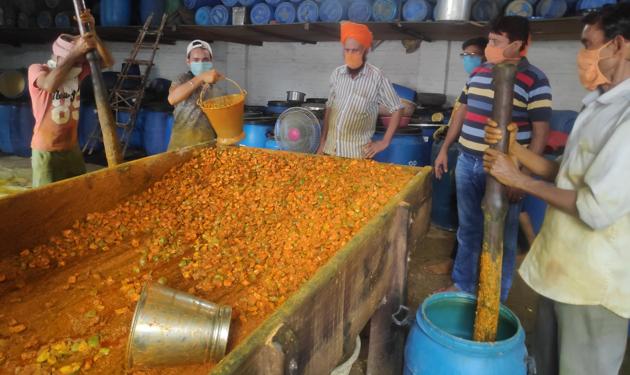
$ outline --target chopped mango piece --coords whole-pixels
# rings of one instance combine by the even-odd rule
[[[93,348],[97,348],[100,344],[100,337],[99,335],[95,335],[88,338],[87,343],[89,347]]]
[[[81,362],[80,364],[79,362],[64,366],[58,369],[61,374],[68,375],[78,373],[81,367]]]
[[[26,330],[26,326],[23,324],[17,324],[19,325],[10,326],[9,328],[9,332],[12,333],[20,333]]]

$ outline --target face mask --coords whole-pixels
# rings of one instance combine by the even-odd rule
[[[474,70],[476,68],[481,65],[483,59],[479,56],[475,56],[469,55],[467,56],[463,56],[463,63],[465,71],[470,75]]]
[[[213,67],[213,63],[211,62],[191,62],[190,65],[190,69],[193,75],[197,76],[205,71],[211,70]]]
[[[344,55],[345,64],[351,69],[356,69],[360,68],[363,64],[364,63],[363,58],[363,54],[359,53],[349,53],[345,52]]]
[[[609,45],[612,41],[612,40],[597,50],[588,50],[583,48],[578,52],[577,59],[577,64],[580,81],[587,90],[592,91],[596,90],[600,86],[606,84],[610,84],[610,80],[604,76],[599,67],[599,61],[612,57],[613,56],[602,58],[600,55],[601,51]]]
[[[505,56],[505,52],[512,44],[512,43],[507,46],[503,48],[495,46],[488,44],[485,50],[485,54],[487,61],[493,64],[497,64],[501,63],[505,61],[513,61],[521,59],[519,58],[508,58]]]

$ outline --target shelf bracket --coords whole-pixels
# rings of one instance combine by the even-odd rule
[[[420,41],[432,42],[432,39],[425,36],[421,33],[404,26],[400,23],[396,23],[398,24],[392,24],[391,27],[395,30],[399,32],[407,35],[415,39],[422,40]]]

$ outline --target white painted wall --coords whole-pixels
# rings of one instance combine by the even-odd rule
[[[342,64],[341,48],[338,43],[330,42],[313,45],[303,45],[296,43],[266,43],[261,47],[222,43],[213,43],[216,67],[241,84],[249,92],[248,103],[264,105],[268,100],[281,100],[285,98],[285,90],[295,90],[304,92],[311,97],[327,97],[329,75],[335,67]],[[420,91],[446,93],[451,101],[458,95],[466,80],[459,56],[461,43],[441,41],[422,44],[419,50],[411,54],[407,54],[399,41],[390,41],[382,44],[369,55],[369,62],[383,69],[391,81],[415,88]],[[554,97],[554,109],[578,109],[585,92],[577,78],[575,56],[580,44],[576,41],[535,42],[530,49],[530,61],[544,71],[550,79]],[[18,48],[0,44],[0,69],[24,67],[32,63],[46,61],[50,54],[50,45],[28,45]],[[153,75],[171,79],[186,70],[184,56],[186,43],[180,41],[175,45],[163,45],[158,53]],[[128,54],[131,47],[130,43],[107,43],[117,61],[121,62]]]

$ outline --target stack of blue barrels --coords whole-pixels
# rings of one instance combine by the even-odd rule
[[[34,123],[30,102],[27,79],[27,74],[25,69],[16,70],[0,71],[0,152],[10,154],[27,157],[31,155],[30,143],[32,138]]]

